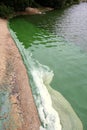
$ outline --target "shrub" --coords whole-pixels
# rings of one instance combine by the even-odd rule
[[[5,18],[9,18],[13,13],[13,9],[10,7],[3,4],[1,4],[0,7],[0,17]]]

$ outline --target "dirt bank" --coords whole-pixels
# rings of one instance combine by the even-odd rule
[[[36,107],[33,99],[31,90],[30,88],[26,70],[21,57],[17,48],[15,45],[15,44],[11,37],[7,27],[7,21],[5,20],[0,19],[0,97],[1,95],[0,104],[0,121],[2,124],[2,126],[3,130],[39,130],[40,123]],[[8,101],[9,107],[7,107],[6,102],[7,101]],[[2,96],[3,96],[5,100],[2,100]],[[6,109],[4,110],[3,111],[3,106]],[[8,96],[7,94],[8,92]],[[5,98],[6,96],[6,100]]]

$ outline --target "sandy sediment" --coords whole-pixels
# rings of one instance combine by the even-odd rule
[[[22,59],[16,46],[13,40],[12,39],[7,27],[7,21],[5,20],[0,19],[0,96],[6,97],[6,99],[4,100],[0,101],[1,102],[3,102],[0,105],[0,122],[2,122],[2,126],[3,130],[39,130],[40,123],[37,111],[32,94],[28,79],[27,72],[24,65],[22,61]],[[7,99],[9,106],[10,107],[7,107],[6,102]],[[4,105],[5,109],[5,112],[3,109],[2,111]],[[8,93],[8,96],[5,95]]]

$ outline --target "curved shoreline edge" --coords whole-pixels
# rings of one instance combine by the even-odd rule
[[[40,130],[61,130],[61,126],[60,121],[58,114],[53,107],[52,104],[51,98],[45,85],[43,80],[47,80],[47,81],[44,82],[48,82],[50,83],[53,76],[53,72],[46,66],[42,67],[44,65],[42,65],[38,62],[36,61],[35,63],[35,59],[32,58],[32,54],[29,53],[31,52],[26,51],[26,50],[22,44],[17,37],[17,36],[13,30],[11,28],[10,30],[11,36],[12,36],[19,50],[21,55],[22,55],[24,63],[27,69],[28,74],[30,78],[30,82],[33,95],[33,96],[35,100],[34,100],[37,107],[38,112],[40,119],[41,123]],[[37,65],[40,65],[40,68],[42,68],[42,72],[40,69],[36,70],[35,68],[38,68]],[[47,70],[49,71],[45,73],[46,70]],[[27,56],[29,57],[26,57]],[[49,82],[48,80],[49,79]]]
[[[61,118],[60,119],[61,123],[63,127],[63,130],[70,130],[74,128],[75,130],[80,129],[78,130],[83,130],[83,128],[82,123],[78,117],[75,113],[71,106],[62,95],[58,92],[54,90],[49,87],[49,84],[51,80],[47,80],[51,78],[52,79],[48,73],[50,72],[48,71],[46,71],[46,76],[45,73],[45,69],[47,70],[50,70],[45,68],[49,68],[49,67],[44,68],[45,66],[40,64],[39,62],[34,59],[33,58],[31,54],[24,48],[23,44],[19,40],[17,37],[17,36],[13,30],[10,30],[12,36],[19,49],[20,53],[21,53],[25,64],[27,68],[28,73],[29,71],[30,81],[33,77],[34,83],[30,82],[31,84],[31,88],[33,85],[33,88],[32,88],[34,91],[33,95],[35,95],[35,99],[38,110],[39,108],[38,112],[40,117],[41,123],[43,127],[39,127],[42,129],[40,130],[45,130],[46,127],[46,130],[51,130],[51,128],[54,129],[52,126],[52,125],[49,125],[50,123],[46,123],[49,122],[48,118],[49,113],[48,111],[48,107],[45,106],[45,102],[43,96],[44,95],[42,87],[43,88],[44,88],[43,85],[47,85],[46,86],[51,96],[52,100],[53,106],[55,109],[59,114]],[[53,115],[51,116],[49,116],[50,117],[52,117],[49,119],[53,119]],[[46,95],[44,96],[47,100],[48,99]],[[55,128],[55,130],[60,129],[58,128],[56,129],[56,126]],[[52,122],[54,121],[55,122],[55,120],[52,120]],[[42,98],[39,100],[37,99]],[[49,112],[52,113],[52,112],[53,111]],[[52,124],[54,124],[55,123],[51,123]],[[66,125],[69,124],[68,126]],[[48,127],[50,126],[51,126],[52,127]],[[43,110],[43,114],[42,112]],[[33,76],[30,76],[31,75]],[[47,101],[46,102],[47,104]],[[49,109],[50,111],[50,108]],[[59,123],[60,125],[60,122]]]
[[[29,78],[28,80],[27,72],[24,65],[21,57],[17,47],[16,46],[9,32],[7,25],[7,20],[0,19],[0,58],[0,94],[1,98],[0,100],[1,104],[0,107],[0,129],[19,130],[39,130],[40,124],[40,123],[37,110],[35,105],[31,90],[29,83]]]

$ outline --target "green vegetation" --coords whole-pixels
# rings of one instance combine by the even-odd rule
[[[39,0],[35,0],[36,2],[44,6],[49,6],[55,8],[62,8],[66,6],[68,6],[75,3],[79,3],[80,0],[41,0],[43,1]]]
[[[13,10],[14,9],[9,6],[7,6],[3,4],[1,4],[0,7],[0,17],[7,18],[8,18],[13,15],[14,10],[13,12]]]
[[[18,11],[24,11],[26,7],[34,5],[33,4],[33,0],[11,0],[13,1],[9,0],[5,1],[7,0],[1,0],[0,3],[0,17],[6,18],[10,17],[13,13],[13,12]]]
[[[6,0],[8,1],[4,0],[0,2],[0,5],[4,5],[3,4],[8,7],[9,6],[13,8],[15,12],[16,11],[21,11],[25,9],[25,7],[30,6],[32,5],[33,1],[34,0],[14,0],[10,1],[12,0]]]
[[[24,11],[25,8],[29,6],[34,7],[42,6],[46,6],[56,8],[61,8],[71,5],[71,4],[79,2],[81,0],[41,0],[43,1],[39,0],[11,0],[13,1],[9,0],[1,0],[0,3],[0,17],[8,18],[13,12],[14,10],[14,12],[17,11]]]

